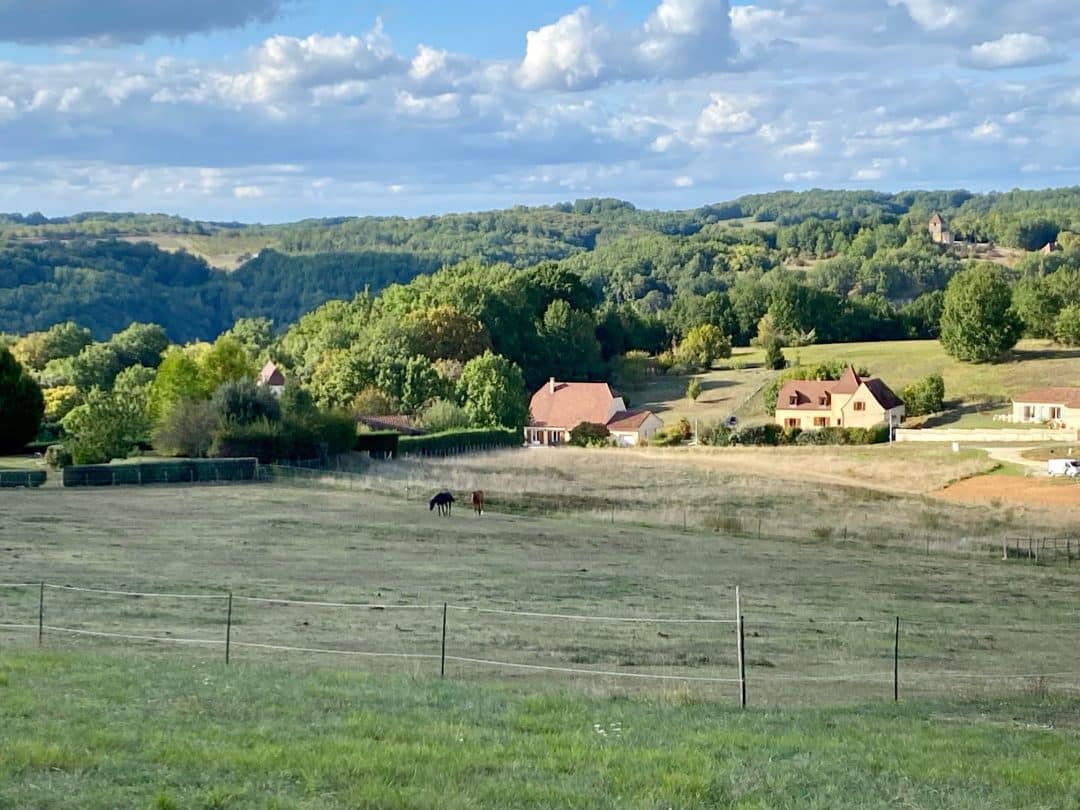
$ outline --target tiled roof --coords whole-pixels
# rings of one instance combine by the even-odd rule
[[[1080,408],[1080,387],[1046,387],[1044,388],[1034,389],[1013,397],[1013,402],[1024,403],[1062,405],[1071,408]]]
[[[279,368],[272,361],[268,361],[261,370],[257,378],[257,384],[263,385],[282,386],[286,384],[285,378]]]
[[[902,400],[880,379],[876,378],[871,378],[863,381],[867,388],[882,407],[887,410],[898,407],[904,404]]]
[[[830,395],[837,381],[799,380],[792,380],[784,383],[779,392],[776,405],[777,409],[785,410],[830,411]],[[821,404],[822,397],[826,400],[825,404]]]
[[[627,431],[638,430],[650,416],[653,416],[652,412],[647,410],[626,410],[615,413],[607,423],[608,429],[614,431]]]
[[[852,365],[848,364],[845,367],[839,379],[832,386],[830,390],[834,393],[841,394],[852,394],[856,392],[863,381],[855,371]]]
[[[615,397],[607,383],[572,382],[549,382],[533,394],[530,405],[531,426],[571,429],[583,422],[607,424]]]

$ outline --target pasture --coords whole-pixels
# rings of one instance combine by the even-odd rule
[[[213,598],[134,597],[49,587],[45,592],[44,641],[47,649],[132,649],[180,660],[223,657],[227,591],[234,594],[231,631],[233,661],[434,677],[438,673],[443,603],[448,603],[447,674],[453,680],[527,684],[529,688],[660,694],[676,690],[730,704],[738,699],[733,590],[742,590],[750,705],[812,706],[891,700],[895,616],[901,616],[901,689],[905,698],[1025,693],[1079,687],[1080,650],[1063,642],[1074,617],[1080,566],[1001,560],[1001,537],[1016,532],[1061,536],[1075,514],[1021,508],[953,505],[918,493],[987,466],[985,457],[910,447],[836,448],[818,457],[787,451],[510,451],[438,462],[372,462],[361,476],[262,485],[0,492],[0,581],[205,596]],[[30,626],[0,631],[3,646],[32,647],[36,642],[38,588],[0,588],[0,623]],[[427,500],[440,488],[462,493],[452,517],[430,512]],[[484,489],[488,510],[479,519],[464,500],[471,489]],[[916,470],[905,491],[899,484],[904,469]]]
[[[957,427],[981,427],[999,425],[977,411],[986,406],[1005,411],[1008,397],[1029,389],[1051,385],[1080,385],[1080,350],[1059,346],[1049,341],[1023,340],[1002,362],[993,364],[966,364],[947,356],[938,341],[904,341],[814,345],[784,349],[789,364],[813,365],[825,361],[847,361],[884,379],[895,392],[930,374],[941,374],[945,382],[947,400],[960,406],[943,421]],[[650,378],[644,386],[626,390],[633,406],[654,409],[667,423],[684,417],[703,425],[715,423],[735,412],[741,421],[768,420],[761,396],[754,393],[776,373],[762,367],[764,352],[756,348],[735,348],[731,360],[719,362],[717,368],[699,376],[703,393],[695,403],[685,397],[688,376]]]

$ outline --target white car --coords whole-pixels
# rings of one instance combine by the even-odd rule
[[[1072,459],[1050,459],[1047,464],[1047,472],[1050,477],[1061,475],[1069,477],[1076,477],[1080,476],[1080,460]]]

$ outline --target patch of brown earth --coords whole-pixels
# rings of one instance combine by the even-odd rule
[[[1080,508],[1080,482],[1071,480],[1056,480],[998,475],[985,475],[962,480],[936,493],[938,497],[951,501],[971,503],[984,503],[995,501],[1037,506]]]

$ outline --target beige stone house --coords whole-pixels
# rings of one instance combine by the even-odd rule
[[[548,383],[534,393],[530,403],[530,422],[524,427],[525,443],[533,445],[557,445],[569,442],[571,430],[583,422],[606,425],[616,444],[623,446],[631,446],[650,439],[664,424],[655,414],[646,410],[628,410],[622,398],[614,394],[607,383],[575,382],[560,382],[551,377]]]
[[[905,418],[905,406],[898,396],[879,378],[861,378],[849,364],[838,380],[825,381],[813,380],[792,380],[784,383],[778,394],[775,415],[776,423],[786,428],[809,430],[831,427],[854,427],[869,428],[881,424],[899,425]]]
[[[934,243],[948,245],[953,243],[953,237],[944,220],[938,213],[934,213],[929,220],[928,227],[931,239]]]
[[[1080,429],[1080,387],[1047,387],[1028,391],[1013,398],[1013,406],[1012,421],[1019,423],[1040,423],[1049,426],[1076,429]]]

